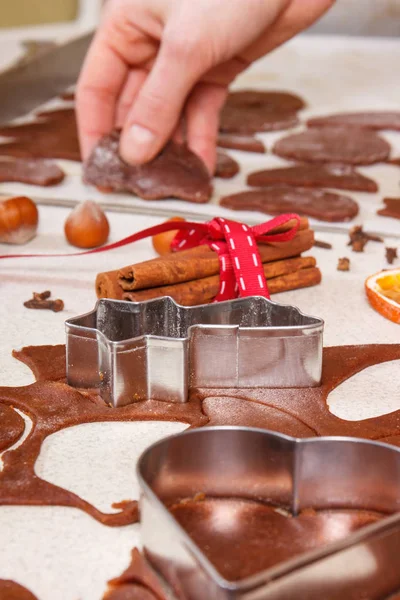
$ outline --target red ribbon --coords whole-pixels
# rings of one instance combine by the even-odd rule
[[[269,295],[261,261],[256,242],[264,243],[289,241],[295,236],[300,224],[300,217],[296,214],[283,214],[269,221],[253,227],[237,222],[221,218],[216,218],[209,222],[205,223],[182,221],[169,221],[146,229],[115,242],[95,249],[75,253],[39,254],[16,254],[0,255],[0,259],[20,258],[80,256],[99,253],[118,248],[154,235],[173,230],[179,230],[172,243],[171,248],[176,251],[189,249],[202,244],[206,244],[218,254],[220,265],[220,290],[214,301],[228,300],[238,296],[242,297],[256,295],[263,296],[269,298]],[[296,220],[296,225],[286,232],[270,235],[265,234],[292,220]]]

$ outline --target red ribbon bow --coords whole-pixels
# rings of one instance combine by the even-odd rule
[[[300,217],[296,214],[284,214],[260,225],[250,227],[244,224],[222,218],[216,218],[202,226],[198,224],[190,230],[180,230],[170,246],[175,250],[189,249],[202,244],[208,244],[210,248],[217,252],[220,264],[220,288],[214,302],[228,300],[238,296],[243,297],[256,295],[270,298],[260,256],[257,246],[257,242],[266,243],[271,241],[278,242],[291,240],[295,236],[300,224]],[[290,220],[296,220],[296,225],[287,232],[268,236],[267,233]]]
[[[86,251],[74,253],[48,254],[16,254],[0,255],[0,259],[17,258],[74,256],[80,256],[99,253],[117,248],[154,235],[172,230],[179,230],[172,243],[171,248],[176,251],[189,249],[202,244],[206,244],[218,254],[220,265],[220,287],[219,292],[214,301],[228,300],[238,296],[242,297],[256,295],[269,298],[269,295],[257,243],[280,242],[288,241],[294,238],[300,225],[300,217],[296,214],[283,214],[269,221],[253,227],[237,222],[218,217],[207,223],[202,223],[183,221],[170,221],[151,227],[113,243],[101,247]],[[297,223],[286,232],[270,235],[265,234],[294,219]]]

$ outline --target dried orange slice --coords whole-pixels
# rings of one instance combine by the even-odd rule
[[[366,293],[371,306],[382,315],[386,318],[396,323],[400,324],[400,269],[394,269],[380,272],[367,278],[365,285]]]

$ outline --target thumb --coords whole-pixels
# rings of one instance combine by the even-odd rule
[[[188,95],[196,82],[207,69],[195,43],[183,43],[178,37],[178,41],[163,41],[157,58],[130,111],[127,116],[121,136],[120,149],[121,156],[127,162],[133,164],[141,164],[150,160],[163,148],[177,126]]]

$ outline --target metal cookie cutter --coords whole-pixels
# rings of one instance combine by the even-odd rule
[[[142,539],[146,554],[153,565],[169,583],[180,600],[346,600],[358,598],[381,600],[400,590],[400,449],[382,443],[353,438],[328,438],[297,439],[260,429],[241,427],[214,427],[195,430],[167,438],[149,447],[138,460],[137,470],[141,491],[140,507]],[[168,510],[166,506],[194,496],[200,492],[209,497],[248,499],[287,508],[295,515],[304,508],[325,509],[339,508],[373,510],[389,515],[348,535],[343,539],[304,553],[245,579],[230,582],[222,576]],[[216,530],[227,529],[227,537],[234,524],[229,514],[217,512]]]
[[[192,307],[179,306],[170,296],[144,302],[130,302],[100,299],[92,312],[66,321],[67,345],[67,378],[69,384],[78,387],[98,387],[103,399],[117,407],[148,399],[162,400],[170,402],[187,402],[189,387],[219,388],[240,387],[306,387],[319,385],[321,377],[323,320],[303,314],[296,307],[281,305],[261,297],[252,297]]]

